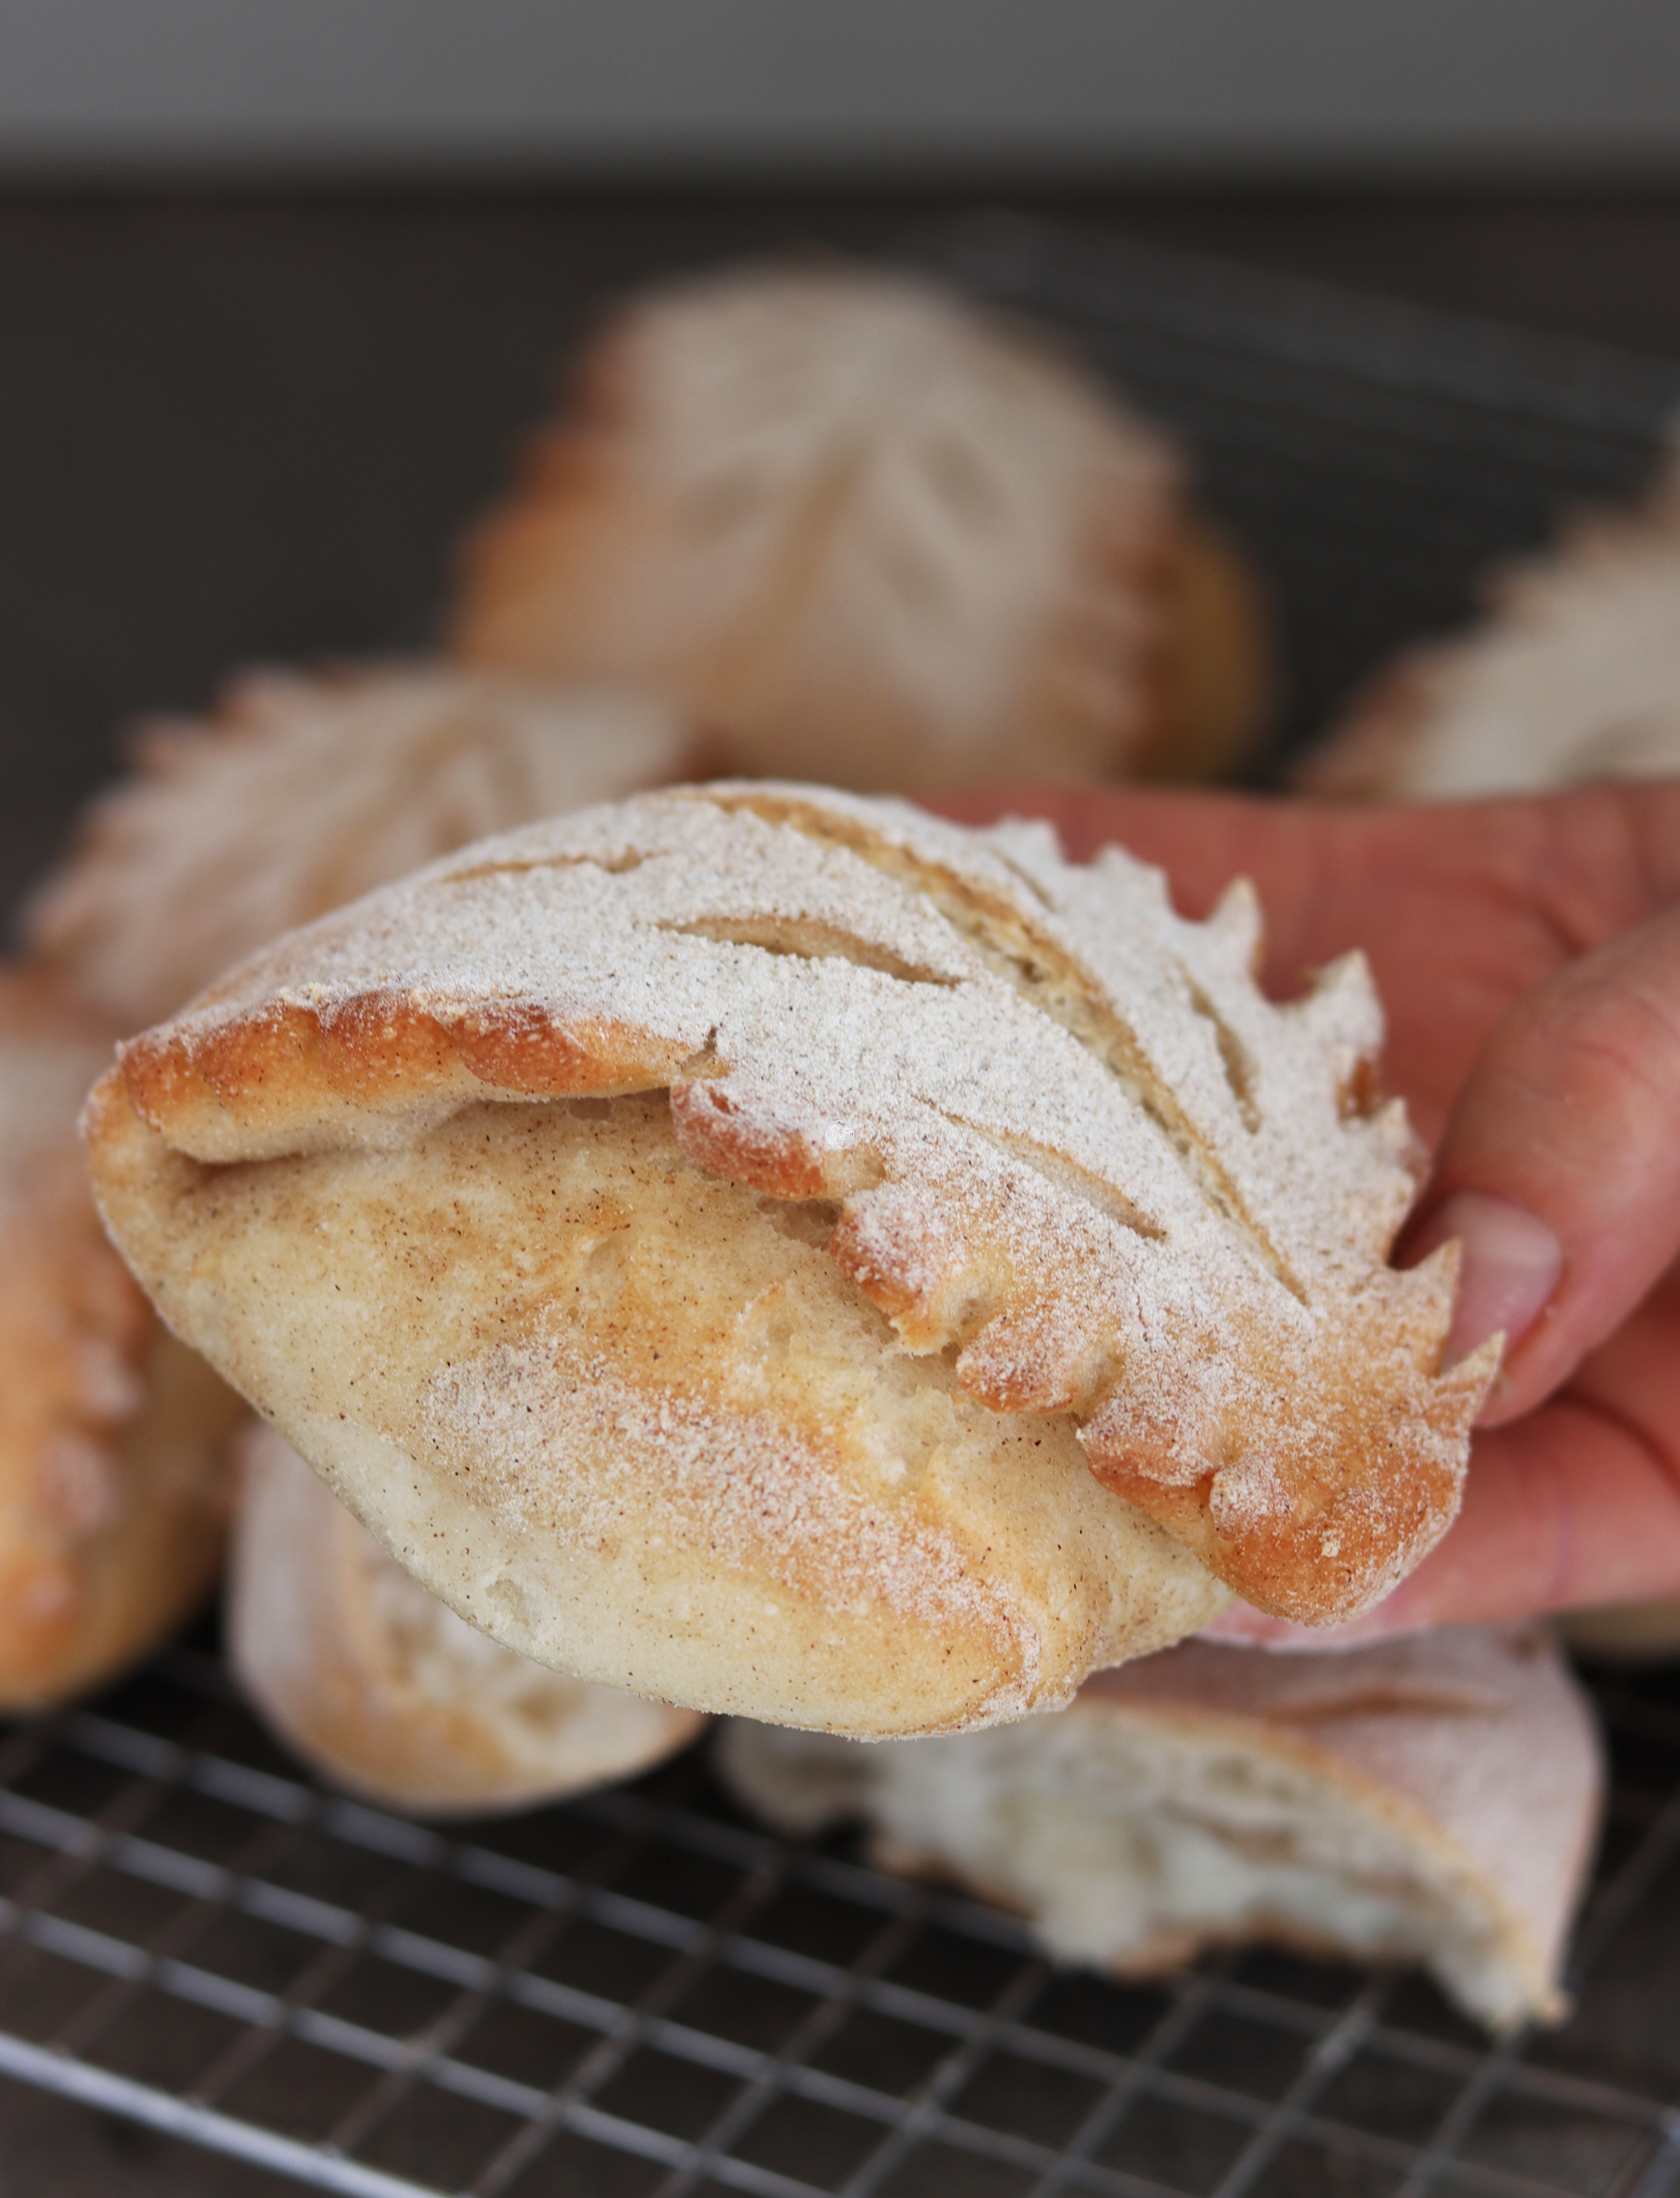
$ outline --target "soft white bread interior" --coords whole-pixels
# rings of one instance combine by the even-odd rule
[[[1416,1179],[1404,1113],[1371,1097],[1380,1014],[1362,963],[1343,963],[1294,1006],[1271,1006],[1252,983],[1256,912],[1241,891],[1205,926],[1173,915],[1159,877],[1113,850],[1089,869],[1067,865],[1041,827],[970,834],[895,806],[800,789],[738,786],[653,794],[479,845],[259,955],[178,1018],[128,1046],[88,1110],[89,1159],[113,1234],[170,1320],[272,1419],[400,1559],[462,1614],[522,1654],[651,1697],[860,1733],[956,1729],[1067,1699],[1084,1674],[1194,1631],[1222,1599],[1210,1571],[1269,1606],[1322,1621],[1371,1603],[1446,1530],[1491,1354],[1439,1373],[1454,1284],[1451,1254],[1401,1275],[1383,1262]]]
[[[1490,617],[1463,637],[1409,653],[1360,699],[1304,774],[1314,791],[1394,798],[1455,799],[1545,791],[1599,778],[1643,778],[1680,772],[1680,453],[1675,454],[1641,507],[1576,523],[1551,552],[1509,568],[1489,586]]]
[[[1604,1774],[1592,1710],[1559,1656],[1543,1640],[1462,1630],[1333,1655],[1283,1657],[1196,1642],[1088,1682],[1070,1709],[986,1733],[869,1746],[738,1722],[721,1734],[717,1760],[732,1789],[778,1828],[803,1836],[851,1817],[865,1821],[878,1861],[909,1873],[944,1875],[1028,1917],[1050,1953],[1132,1976],[1172,1967],[1208,1944],[1269,1940],[1339,1956],[1425,1963],[1456,2002],[1495,2031],[1562,2014],[1561,1958],[1597,1833]]]
[[[1266,630],[1254,587],[1235,554],[1189,510],[1178,457],[1167,440],[1040,340],[908,276],[809,269],[749,270],[650,292],[617,315],[584,359],[576,406],[536,444],[523,482],[469,542],[455,641],[469,659],[536,676],[631,679],[656,686],[708,735],[709,768],[900,792],[1030,774],[1039,780],[1148,766],[1188,776],[1228,766],[1252,740],[1267,710]]]
[[[322,673],[250,672],[233,682],[208,718],[152,723],[135,742],[132,773],[93,802],[70,854],[37,892],[24,914],[30,944],[124,1028],[134,1030],[172,1012],[233,962],[287,931],[470,840],[678,777],[691,738],[669,709],[645,694],[570,690],[416,660]]]
[[[274,1430],[252,1421],[240,1438],[241,1491],[226,1590],[226,1634],[232,1665],[247,1695],[292,1746],[332,1781],[384,1806],[424,1813],[484,1812],[527,1807],[647,1769],[689,1742],[703,1722],[696,1715],[560,1675],[508,1651],[460,1620],[401,1568]]]
[[[103,1235],[86,1184],[74,1124],[82,1097],[110,1052],[110,1029],[41,975],[0,972],[0,1712],[48,1705],[96,1684],[144,1654],[207,1593],[222,1548],[227,1499],[224,1441],[241,1409],[223,1383],[163,1329]]]

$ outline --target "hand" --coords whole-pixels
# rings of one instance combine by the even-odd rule
[[[1434,1171],[1395,1256],[1405,1265],[1453,1235],[1466,1248],[1459,1310],[1449,1348],[1457,1355],[1502,1328],[1506,1362],[1480,1418],[1460,1517],[1438,1548],[1374,1614],[1330,1632],[1296,1628],[1239,1607],[1212,1629],[1226,1636],[1319,1647],[1427,1625],[1493,1620],[1680,1592],[1680,780],[1585,789],[1550,798],[1429,808],[1351,808],[1231,795],[1083,788],[967,797],[941,806],[969,822],[1010,814],[1049,817],[1076,858],[1113,840],[1166,870],[1180,909],[1202,915],[1234,874],[1252,878],[1268,916],[1264,983],[1278,997],[1298,990],[1305,972],[1358,945],[1370,959],[1389,1015],[1384,1084],[1406,1097],[1415,1128],[1435,1152]]]

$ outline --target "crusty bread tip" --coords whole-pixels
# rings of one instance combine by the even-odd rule
[[[1367,1607],[1451,1522],[1490,1352],[1441,1374],[1455,1271],[1450,1250],[1408,1274],[1384,1264],[1417,1170],[1403,1110],[1368,1099],[1381,1016],[1362,962],[1339,963],[1298,1004],[1270,1005],[1252,982],[1258,914],[1240,889],[1203,925],[1174,915],[1159,878],[1117,850],[1069,866],[1041,826],[968,833],[897,805],[769,784],[650,794],[480,844],[257,955],[179,1017],[128,1045],[89,1104],[89,1162],[113,1236],[170,1320],[273,1420],[417,1578],[508,1646],[582,1676],[685,1704],[863,1733],[957,1729],[1065,1699],[1088,1671],[1176,1640],[1213,1614],[1224,1582],[1264,1607],[1321,1622]]]

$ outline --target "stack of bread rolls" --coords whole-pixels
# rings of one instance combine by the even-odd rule
[[[1071,866],[1041,828],[966,832],[869,794],[1231,764],[1263,722],[1269,677],[1256,589],[1189,500],[1172,444],[1039,342],[908,280],[819,271],[698,283],[630,307],[586,354],[575,402],[470,543],[448,661],[245,681],[210,723],[158,729],[31,911],[32,955],[66,1014],[134,1029],[88,1104],[86,1148],[104,1222],[165,1332],[101,1242],[74,1178],[60,1195],[109,1287],[54,1275],[43,1299],[117,1336],[38,1418],[134,1460],[126,1503],[53,1432],[16,1443],[38,1578],[126,1565],[158,1584],[16,1701],[57,1699],[138,1655],[199,1592],[215,1560],[218,1508],[237,1512],[228,1627],[235,1668],[262,1712],[331,1778],[386,1803],[434,1811],[522,1805],[658,1760],[711,1711],[737,1713],[729,1775],[783,1822],[861,1810],[899,1865],[943,1870],[1037,1914],[1057,1950],[1135,1969],[1222,1936],[1283,1932],[1380,1956],[1423,1956],[1490,2023],[1556,2012],[1558,1953],[1589,1842],[1599,1775],[1579,1698],[1547,1651],[1487,1639],[1418,1645],[1394,1673],[1172,1647],[1230,1600],[1320,1624],[1369,1608],[1451,1525],[1491,1353],[1444,1370],[1454,1253],[1403,1275],[1386,1264],[1422,1168],[1403,1110],[1374,1098],[1382,1013],[1357,956],[1280,1008],[1254,985],[1259,914],[1242,886],[1196,925],[1121,850]],[[1529,1874],[1501,1892],[1462,1767],[1474,1745],[1551,1751],[1558,1788]],[[208,1524],[150,1556],[149,1418],[172,1410],[175,1480]],[[1053,1830],[1086,1783],[1074,1844],[1158,1858],[1121,1889]],[[91,1054],[46,1109],[63,1144]],[[1075,1885],[1111,1923],[1068,1924]],[[1271,1797],[1231,1813],[1232,1780]]]

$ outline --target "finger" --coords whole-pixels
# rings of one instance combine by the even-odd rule
[[[1554,1390],[1637,1306],[1680,1251],[1680,910],[1669,912],[1572,962],[1516,1004],[1489,1038],[1452,1113],[1419,1220],[1408,1233],[1401,1257],[1416,1261],[1453,1236],[1465,1248],[1460,1303],[1448,1349],[1460,1356],[1497,1331],[1508,1336],[1507,1362],[1481,1418],[1488,1425],[1514,1418]]]

